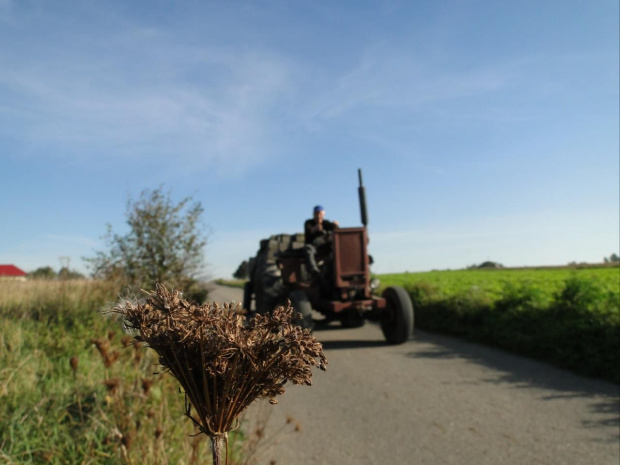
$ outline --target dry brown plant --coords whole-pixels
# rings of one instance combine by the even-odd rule
[[[297,316],[290,305],[278,307],[269,315],[258,315],[249,321],[230,304],[219,305],[215,303],[198,306],[184,300],[178,291],[170,291],[158,283],[154,292],[145,292],[147,297],[143,302],[123,301],[115,306],[112,311],[121,315],[125,326],[134,336],[135,341],[145,343],[156,351],[164,371],[170,372],[182,386],[185,397],[185,412],[199,432],[210,437],[214,464],[220,465],[227,447],[228,432],[238,426],[238,417],[256,398],[265,397],[276,404],[276,396],[284,393],[287,381],[299,385],[311,385],[312,367],[326,370],[327,361],[321,345],[308,331],[292,323]]]

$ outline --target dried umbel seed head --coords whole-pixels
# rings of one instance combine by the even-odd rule
[[[108,352],[109,348],[109,341],[106,339],[100,339],[92,338],[90,342],[95,345],[101,356],[105,358]]]
[[[118,378],[111,378],[104,381],[103,382],[107,389],[111,394],[114,394],[117,390],[120,385],[120,379]]]
[[[39,452],[35,452],[34,455],[37,460],[38,458],[37,462],[44,463],[51,463],[54,456],[53,452],[49,451],[41,451]]]
[[[108,351],[110,350],[109,339],[99,338],[100,339],[92,338],[91,343],[95,345],[101,356],[103,360],[105,368],[108,368],[112,366],[114,362],[118,359],[120,355],[117,351],[112,352]]]
[[[311,386],[312,368],[326,369],[327,361],[321,345],[307,330],[292,323],[296,316],[291,306],[277,308],[269,315],[259,315],[248,322],[231,304],[208,304],[197,306],[183,299],[178,291],[171,292],[161,285],[157,285],[156,291],[147,293],[147,299],[142,302],[121,302],[112,310],[122,316],[126,328],[133,333],[136,341],[145,343],[158,353],[160,364],[177,379],[183,388],[186,400],[186,414],[193,422],[198,430],[214,439],[220,438],[233,428],[239,415],[258,397],[268,397],[274,404],[276,395],[284,393],[286,382]]]
[[[120,354],[118,351],[115,351],[111,353],[107,353],[103,358],[104,362],[104,366],[109,369],[113,364],[119,358]]]
[[[142,343],[138,342],[135,342],[133,346],[134,348],[134,361],[137,365],[141,362],[143,354],[143,350]]]
[[[145,378],[147,379],[142,379],[141,386],[144,394],[147,396],[154,382],[154,379],[150,378]]]
[[[121,439],[121,443],[128,449],[130,450],[133,439],[134,434],[130,430],[126,432],[122,433]]]
[[[70,358],[70,366],[74,374],[76,374],[78,369],[79,362],[79,358],[76,356]]]

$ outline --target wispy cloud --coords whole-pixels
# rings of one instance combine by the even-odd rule
[[[193,169],[217,166],[233,172],[260,163],[281,147],[283,126],[294,126],[304,130],[321,129],[339,120],[360,118],[358,112],[369,108],[376,112],[416,112],[423,104],[499,91],[507,86],[515,69],[505,65],[473,68],[460,73],[439,68],[409,52],[393,48],[390,44],[373,45],[362,43],[356,47],[359,60],[348,60],[349,65],[324,70],[319,60],[298,56],[293,58],[272,47],[230,45],[213,39],[192,41],[173,28],[159,29],[156,25],[112,17],[109,11],[88,30],[57,18],[55,28],[64,31],[53,38],[46,32],[31,36],[30,42],[0,51],[0,60],[9,65],[0,69],[0,135],[21,140],[20,149],[32,153],[60,153],[75,157],[122,157],[126,159],[155,159],[172,155]],[[23,19],[25,28],[38,26]]]
[[[404,109],[414,111],[418,110],[425,104],[482,95],[504,90],[509,86],[516,72],[514,64],[498,64],[491,66],[475,66],[459,71],[442,67],[420,58],[413,53],[407,53],[382,46],[369,48],[352,68],[345,70],[339,75],[331,78],[332,82],[325,89],[318,98],[308,102],[307,113],[308,118],[328,120],[340,117],[361,109],[372,108],[376,110]]]
[[[98,4],[82,18],[68,20],[60,15],[54,16],[55,25],[48,30],[24,16],[14,19],[22,30],[33,29],[27,41],[16,42],[13,46],[0,49],[0,137],[19,141],[13,154],[62,154],[76,158],[111,157],[154,161],[171,158],[194,170],[217,167],[222,171],[240,171],[264,161],[287,144],[286,130],[291,127],[304,132],[318,132],[337,127],[344,140],[347,136],[393,147],[391,130],[409,131],[407,116],[416,115],[439,119],[457,118],[480,124],[490,121],[536,117],[537,104],[524,108],[512,104],[514,90],[526,95],[524,80],[545,58],[522,59],[512,56],[503,61],[453,64],[389,41],[377,43],[376,36],[351,46],[346,60],[334,67],[316,57],[286,53],[286,47],[242,42],[229,44],[214,36],[180,30],[173,22],[162,24],[113,13]],[[0,0],[0,16],[12,10],[12,0]],[[497,104],[487,104],[498,96],[509,98]],[[457,105],[474,97],[476,105]],[[409,147],[409,138],[401,137],[403,147]]]
[[[130,51],[130,44],[116,43],[114,50],[97,56],[75,49],[62,52],[55,48],[49,50],[50,55],[33,61],[21,50],[0,52],[1,60],[12,65],[0,68],[0,93],[5,103],[0,104],[1,136],[19,138],[27,144],[32,152],[60,152],[81,157],[98,156],[103,153],[108,157],[153,157],[174,154],[178,159],[199,167],[221,164],[232,170],[259,162],[270,150],[270,122],[272,107],[287,85],[287,64],[272,55],[255,51],[226,50],[216,47],[186,48],[180,53],[165,55],[175,45],[160,42],[163,38],[152,32],[143,34],[140,50]],[[134,57],[144,66],[128,65]],[[156,51],[163,52],[163,57],[156,57]]]

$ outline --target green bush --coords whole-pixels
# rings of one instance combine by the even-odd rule
[[[406,280],[402,277],[393,279],[383,277],[384,285],[391,285],[397,282],[405,286],[411,297],[416,315],[416,324],[419,328],[444,333],[495,346],[520,354],[545,360],[578,373],[601,378],[620,383],[620,282],[611,280],[600,280],[591,275],[570,274],[553,292],[549,292],[548,281],[526,280],[504,280],[498,292],[495,284],[458,286],[449,279],[463,276],[455,273],[445,272],[443,281],[434,275],[435,282]]]

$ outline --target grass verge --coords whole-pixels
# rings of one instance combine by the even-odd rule
[[[0,282],[0,463],[15,464],[65,464],[69,463],[92,464],[211,464],[211,455],[205,435],[193,436],[196,432],[192,424],[184,415],[182,394],[172,376],[161,373],[155,351],[130,342],[130,337],[124,333],[118,320],[104,317],[100,310],[109,308],[118,293],[107,283],[85,281],[56,281]],[[246,444],[256,447],[257,441],[242,440],[253,434],[242,430],[231,433],[231,465],[249,464]]]

